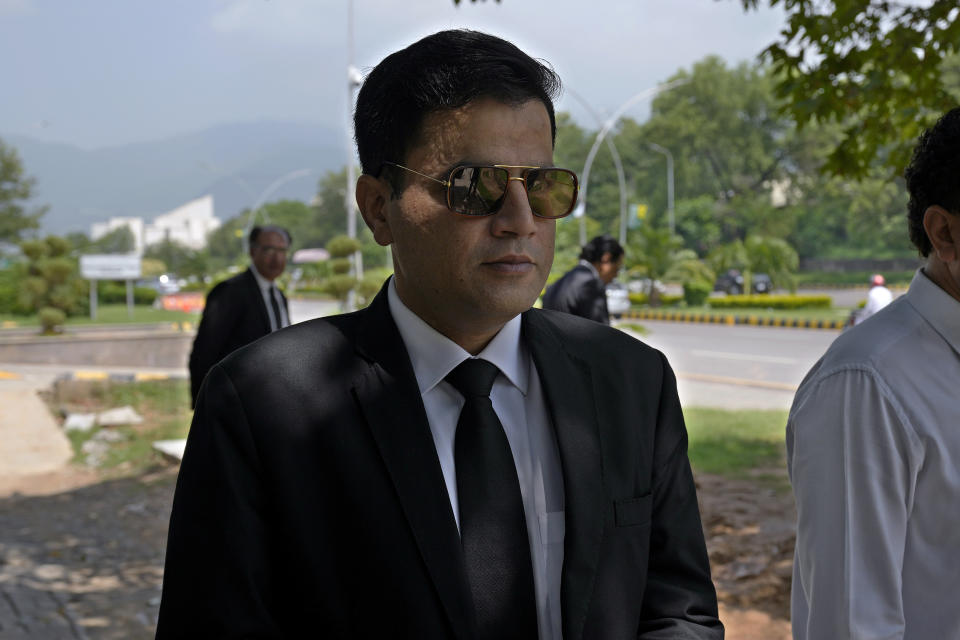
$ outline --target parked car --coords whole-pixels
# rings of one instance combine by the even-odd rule
[[[607,285],[605,290],[607,302],[608,311],[611,317],[618,317],[630,310],[629,291],[621,282],[613,281]]]
[[[731,269],[726,272],[718,276],[714,286],[714,291],[721,291],[731,295],[743,294],[744,290],[744,278],[740,271],[736,269]],[[762,273],[755,273],[752,277],[751,291],[756,294],[767,294],[771,292],[772,288],[772,281],[768,274]]]

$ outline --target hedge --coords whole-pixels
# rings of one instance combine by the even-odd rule
[[[126,296],[126,285],[111,281],[107,281],[99,284],[98,289],[98,301],[102,304],[125,304],[127,299]],[[156,290],[152,288],[135,286],[133,289],[134,304],[141,305],[152,305],[158,295]]]
[[[682,295],[659,294],[659,299],[661,306],[675,306],[684,300]],[[649,298],[647,294],[643,293],[636,293],[632,292],[627,295],[632,305],[649,305]]]
[[[825,295],[727,295],[729,296],[709,298],[708,304],[713,309],[744,309],[748,308],[763,309],[778,309],[785,310],[807,308],[822,308],[829,309],[832,305],[832,297]]]

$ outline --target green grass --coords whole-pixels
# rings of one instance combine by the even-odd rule
[[[94,324],[184,322],[198,323],[200,318],[199,314],[156,309],[151,306],[133,306],[133,318],[129,317],[126,305],[122,304],[99,305],[96,320],[91,320],[89,314],[82,316],[69,317],[66,322],[67,326],[81,326]],[[40,326],[36,315],[28,316],[21,316],[9,314],[0,314],[0,322],[13,322],[19,327]]]
[[[781,410],[731,410],[700,408],[686,408],[684,412],[689,438],[689,457],[693,468],[700,472],[742,476],[754,470],[774,468],[781,469],[785,467],[785,428],[788,412]]]
[[[112,443],[99,468],[111,473],[139,473],[161,463],[161,456],[151,448],[154,441],[186,437],[192,416],[189,406],[189,388],[187,380],[160,380],[139,382],[93,381],[68,381],[58,383],[49,399],[55,410],[62,408],[78,412],[95,412],[130,404],[144,419],[142,424],[107,428],[125,435],[125,440]],[[74,449],[74,461],[83,464],[87,457],[81,447],[102,428],[96,427],[87,433],[72,431],[67,434]]]

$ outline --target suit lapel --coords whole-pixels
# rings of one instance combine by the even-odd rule
[[[404,513],[418,545],[420,553],[458,638],[470,638],[473,616],[460,545],[460,540],[432,436],[412,367],[401,337],[390,315],[385,286],[367,309],[357,337],[357,349],[372,365],[357,382],[354,392],[393,483]]]
[[[258,310],[257,316],[261,322],[264,334],[268,334],[272,331],[268,313],[266,308],[266,304],[255,276],[253,275],[252,267],[249,267],[245,273],[247,284],[248,294],[250,298],[250,303],[254,308]]]
[[[592,594],[603,534],[606,501],[602,478],[602,462],[592,378],[587,363],[567,353],[560,340],[538,311],[532,310],[523,315],[523,335],[530,349],[543,389],[558,441],[564,484],[565,506],[565,526],[564,557],[561,582],[561,601],[563,637],[572,640],[581,637]]]

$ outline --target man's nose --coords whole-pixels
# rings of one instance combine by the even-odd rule
[[[511,176],[506,187],[504,199],[500,209],[493,217],[493,235],[515,235],[521,237],[532,236],[536,230],[536,223],[527,194],[524,181],[520,178]]]

